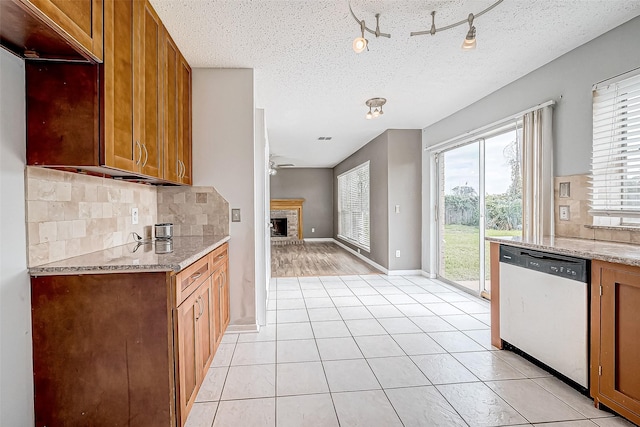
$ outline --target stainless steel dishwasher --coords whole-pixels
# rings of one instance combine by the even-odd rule
[[[530,356],[580,386],[588,389],[589,357],[589,311],[588,260],[504,245],[500,245],[500,336],[503,341]]]

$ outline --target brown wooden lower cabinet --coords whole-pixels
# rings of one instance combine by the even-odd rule
[[[619,413],[636,424],[640,424],[640,267],[636,267],[597,261],[592,261],[592,271],[591,340],[591,377],[590,392],[597,406],[601,403]]]
[[[205,256],[209,270],[185,268],[181,273],[161,272],[137,272],[47,276],[31,277],[35,408],[35,426],[42,426],[183,426],[227,325],[222,319],[228,319],[227,243]],[[196,286],[186,287],[179,300],[176,291],[182,275],[195,277],[199,274],[208,274],[203,281],[198,277]],[[202,259],[193,264],[203,265]]]

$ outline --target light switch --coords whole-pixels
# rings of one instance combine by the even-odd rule
[[[233,209],[232,210],[232,219],[231,217],[232,222],[241,222],[241,217],[240,210],[239,208],[235,208]]]
[[[569,221],[570,219],[570,210],[569,206],[565,205],[560,205],[559,208],[559,219],[565,221]]]
[[[395,205],[395,213],[398,214],[400,213],[400,205]]]

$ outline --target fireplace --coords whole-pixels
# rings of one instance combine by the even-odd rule
[[[287,227],[287,218],[273,218],[270,220],[272,225],[271,232],[271,237],[287,237],[288,230]]]
[[[280,243],[285,242],[303,242],[302,205],[305,199],[271,199],[270,207],[271,235],[271,241]]]

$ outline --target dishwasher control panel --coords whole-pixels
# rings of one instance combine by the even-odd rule
[[[586,283],[588,281],[589,263],[586,259],[571,257],[567,256],[504,245],[500,245],[500,262],[518,266],[540,272],[574,280]]]

